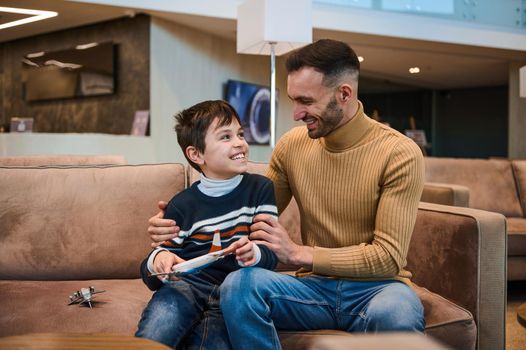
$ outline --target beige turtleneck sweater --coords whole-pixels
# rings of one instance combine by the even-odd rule
[[[298,203],[301,217],[301,232],[303,244],[314,247],[313,270],[302,272],[361,280],[397,279],[409,284],[410,272],[403,270],[406,263],[406,257],[416,217],[418,204],[423,187],[424,167],[422,152],[414,142],[400,133],[365,116],[361,102],[357,113],[349,122],[322,138],[310,139],[304,126],[292,129],[282,137],[274,150],[267,175],[274,182],[278,211],[282,212],[293,195]]]

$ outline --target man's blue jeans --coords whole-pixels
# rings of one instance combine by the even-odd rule
[[[351,332],[369,332],[394,331],[423,332],[425,325],[422,303],[412,289],[403,283],[397,281],[361,282],[312,276],[298,278],[258,268],[244,268],[229,274],[221,286],[221,297],[220,304],[230,337],[233,349],[281,349],[276,329],[281,330],[299,330],[336,329]]]
[[[219,306],[219,286],[201,279],[197,274],[164,285],[153,294],[152,298],[143,312],[137,331],[136,336],[150,339],[164,344],[173,348],[193,350],[202,349],[231,349],[225,325]]]

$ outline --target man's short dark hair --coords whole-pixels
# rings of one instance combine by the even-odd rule
[[[352,74],[357,81],[360,68],[360,63],[356,54],[352,48],[347,44],[343,42],[329,39],[322,39],[292,52],[286,60],[286,65],[287,73],[297,71],[304,67],[311,67],[324,74],[323,83],[325,86],[332,87],[336,85],[343,74]]]
[[[177,139],[186,159],[190,165],[200,172],[202,172],[198,165],[191,161],[186,154],[186,149],[189,145],[195,147],[199,152],[203,153],[206,147],[205,138],[208,129],[213,122],[215,118],[219,118],[218,127],[230,125],[235,118],[240,124],[240,117],[231,105],[225,101],[221,100],[211,100],[196,104],[189,108],[181,111],[175,115],[176,124],[174,129],[177,135]]]

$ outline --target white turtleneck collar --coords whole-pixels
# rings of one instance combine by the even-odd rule
[[[204,194],[208,196],[215,197],[219,197],[225,195],[229,193],[237,187],[241,182],[243,178],[243,175],[237,175],[229,179],[223,180],[216,180],[207,178],[203,173],[200,173],[200,182],[197,186],[200,191]]]

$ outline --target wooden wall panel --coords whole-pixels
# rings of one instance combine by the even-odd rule
[[[139,15],[133,18],[125,18],[18,40],[1,44],[0,72],[0,123],[7,126],[11,117],[34,117],[34,132],[130,134],[135,111],[149,109],[150,84],[149,47],[150,17],[143,15]],[[112,41],[118,45],[117,60],[117,93],[113,95],[29,102],[23,100],[22,95],[21,68],[21,58],[28,53],[43,51],[54,51],[72,48],[77,45],[96,41]]]

